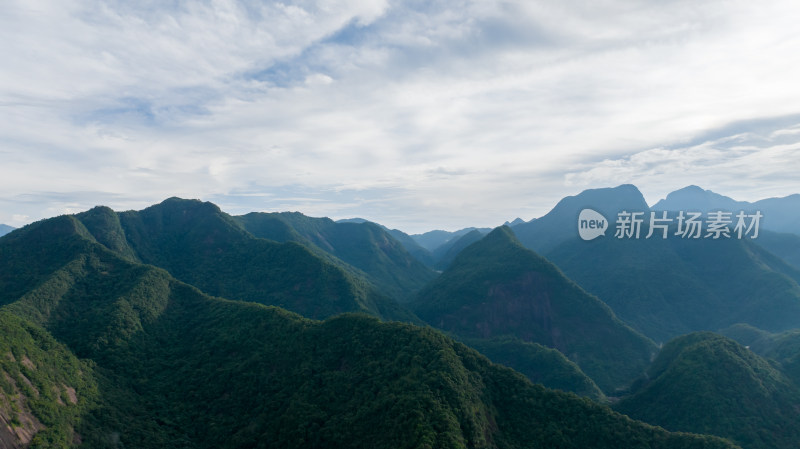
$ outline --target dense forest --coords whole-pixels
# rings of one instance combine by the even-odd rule
[[[118,213],[105,207],[37,222],[0,237],[0,447],[181,448],[255,447],[474,448],[791,448],[800,443],[800,345],[797,331],[782,329],[785,315],[763,327],[766,312],[726,327],[730,320],[705,317],[706,331],[678,336],[661,347],[619,317],[616,310],[564,274],[581,268],[573,263],[566,271],[519,242],[512,227],[500,227],[485,235],[475,229],[449,238],[437,255],[376,224],[310,218],[297,213],[230,216],[212,204],[173,198],[144,210]],[[761,271],[740,281],[749,284],[747,294],[758,298],[794,291],[794,270],[763,248],[747,245],[729,247],[730,263],[761,261]],[[666,316],[654,306],[652,319],[664,324]],[[551,254],[565,254],[570,241],[564,241]],[[672,250],[687,263],[702,263]]]

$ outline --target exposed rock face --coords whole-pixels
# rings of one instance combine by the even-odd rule
[[[27,447],[37,432],[44,428],[42,424],[30,411],[26,403],[27,399],[20,390],[15,380],[5,372],[3,372],[6,382],[12,385],[13,394],[7,396],[4,391],[0,391],[0,449],[23,448]]]

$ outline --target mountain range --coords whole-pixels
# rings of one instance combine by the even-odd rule
[[[736,213],[742,211],[752,213],[759,210],[763,215],[762,225],[765,229],[777,232],[800,234],[800,194],[795,194],[780,198],[769,198],[753,202],[737,201],[729,197],[692,185],[671,193],[665,198],[653,205],[652,209],[658,211],[694,211],[707,212],[717,210],[722,210]]]
[[[613,222],[606,236],[587,242],[578,237],[577,218],[581,210],[590,208],[613,220],[619,210],[650,212],[641,194],[634,186],[625,185],[610,189],[594,189],[562,200],[546,216],[511,228],[523,244],[537,251],[554,263],[571,279],[609,305],[618,317],[657,342],[664,342],[683,333],[704,330],[715,330],[743,322],[771,331],[786,330],[800,325],[800,270],[766,250],[766,246],[782,246],[784,258],[791,260],[791,246],[780,242],[795,240],[791,236],[770,234],[763,245],[756,244],[760,239],[684,239],[674,236],[674,227],[670,232],[671,238],[645,238],[649,230],[645,222],[640,238],[615,238]]]
[[[334,221],[293,212],[228,215],[211,203],[173,198],[139,211],[116,212],[105,207],[35,222],[0,239],[0,447],[428,447],[523,448],[527,447],[792,448],[800,444],[800,236],[794,223],[794,196],[746,204],[694,187],[679,190],[649,209],[637,187],[625,186],[589,190],[562,200],[548,214],[528,222],[517,219],[493,230],[470,228],[411,235],[360,219]],[[746,209],[754,205],[770,216],[757,239],[695,239],[667,238],[614,238],[619,211]],[[578,237],[578,215],[588,207],[609,218],[605,236],[587,242]]]
[[[607,393],[624,386],[644,370],[657,348],[652,342],[617,319],[610,308],[565,277],[558,268],[534,252],[523,247],[508,227],[503,226],[494,230],[484,238],[464,249],[444,272],[424,289],[410,306],[419,317],[433,326],[462,337],[488,339],[500,337],[512,337],[557,349],[573,361]]]
[[[390,296],[376,297],[371,283],[355,278],[348,268],[295,241],[281,243],[255,237],[211,203],[173,199],[144,210],[118,213],[101,207],[79,214],[40,221],[0,239],[0,440],[6,447],[69,447],[206,448],[244,447],[441,448],[586,448],[736,448],[733,443],[716,437],[670,432],[631,419],[593,401],[533,384],[521,374],[492,363],[475,351],[436,330],[398,321],[386,322],[365,314],[339,313],[351,309],[385,317],[379,304],[392,304]],[[323,322],[264,304],[284,302],[313,316],[329,316]],[[500,228],[486,243],[499,239],[513,242],[507,228]],[[456,269],[473,246],[466,248],[450,269]],[[561,281],[553,285],[576,292],[580,290]],[[229,294],[241,297],[241,301],[219,298]],[[613,315],[597,302],[593,309]]]

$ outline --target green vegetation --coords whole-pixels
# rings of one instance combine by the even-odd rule
[[[362,271],[370,281],[382,291],[401,301],[406,300],[435,277],[435,273],[424,265],[408,252],[402,243],[397,240],[387,231],[378,225],[370,222],[346,222],[338,223],[326,218],[312,218],[296,212],[292,213],[251,213],[243,216],[235,217],[247,231],[258,237],[281,242],[294,241],[326,252]]]
[[[434,326],[464,338],[489,338],[509,336],[557,349],[574,362],[608,394],[636,379],[645,369],[656,349],[653,343],[618,320],[607,306],[565,277],[555,266],[533,252],[521,246],[508,227],[499,227],[482,240],[462,251],[444,273],[425,288],[411,305],[419,317]]]
[[[569,241],[545,255],[563,270],[565,274],[609,305],[619,317],[636,329],[660,342],[693,331],[720,329],[738,323],[745,323],[774,332],[796,327],[800,320],[800,272],[749,240],[727,239],[629,239],[602,238],[589,242]]]
[[[595,383],[573,362],[569,360],[559,351],[535,343],[525,342],[515,337],[500,337],[492,339],[464,339],[462,342],[483,354],[495,363],[510,367],[523,374],[534,383],[538,383],[548,388],[570,392],[601,402],[606,402],[605,396]]]
[[[720,335],[704,332],[679,337],[666,344],[633,395],[616,404],[615,409],[632,417],[675,431],[707,433],[730,438],[745,448],[795,448],[800,440],[800,389],[769,363],[748,349]]]
[[[6,429],[0,428],[0,442],[3,447],[12,447],[20,442],[29,444],[31,448],[71,448],[76,440],[75,426],[81,425],[81,417],[97,399],[98,392],[96,382],[93,376],[93,363],[79,360],[61,343],[57,341],[44,329],[6,311],[0,309],[0,427],[4,421],[13,426],[22,428],[23,433],[32,437],[29,441],[19,441],[16,435],[6,434]]]
[[[480,240],[484,237],[484,234],[477,230],[473,230],[468,233],[460,237],[456,237],[437,248],[433,253],[433,257],[436,262],[434,266],[437,270],[443,270],[449,267],[458,254],[464,249],[470,245]]]
[[[779,233],[767,231],[762,231],[759,236],[754,242],[768,251],[784,260],[795,268],[800,270],[800,235],[793,233]]]
[[[116,214],[108,208],[96,208],[77,216],[83,230],[95,240],[125,259],[151,264],[165,269],[176,278],[196,286],[208,294],[246,301],[279,306],[313,318],[322,318],[345,312],[363,311],[383,318],[416,321],[415,317],[379,291],[367,281],[352,274],[330,260],[316,254],[296,242],[279,243],[255,237],[243,229],[238,222],[210,203],[173,198],[139,212],[132,211]]]
[[[747,325],[739,324],[725,329],[720,332],[743,345],[747,345],[751,350],[764,357],[779,364],[783,372],[794,381],[796,385],[800,386],[800,328],[774,334]]]
[[[15,381],[2,384],[3,396],[20,399],[2,410],[8,414],[28,407],[32,416],[48,427],[35,434],[36,447],[80,447],[192,448],[277,447],[284,448],[536,448],[735,448],[730,442],[713,437],[670,433],[629,419],[587,399],[535,385],[520,374],[493,364],[478,353],[432,329],[355,314],[338,315],[320,323],[275,307],[210,297],[158,268],[138,263],[105,247],[75,217],[63,217],[39,223],[0,241],[0,284],[9,288],[0,290],[0,353],[11,352],[0,366]],[[142,235],[146,227],[125,227],[126,239],[138,258],[176,263],[160,244],[182,249],[178,233],[158,232],[156,242]],[[185,239],[234,240],[229,233],[190,233]],[[192,212],[161,217],[149,226],[164,226]],[[205,241],[192,254],[222,249]],[[11,425],[25,425],[27,414],[10,417]],[[33,391],[18,373],[25,376],[40,393]]]

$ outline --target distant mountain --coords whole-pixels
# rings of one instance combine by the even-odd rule
[[[656,348],[653,343],[618,320],[607,306],[565,277],[560,270],[543,258],[522,246],[508,227],[500,227],[462,251],[444,273],[428,285],[410,305],[420,318],[434,326],[464,338],[490,338],[509,336],[557,349],[573,361],[606,392],[611,392],[637,377],[645,368]]]
[[[424,265],[430,268],[432,268],[434,264],[430,251],[421,246],[410,236],[402,231],[395,229],[390,229],[380,224],[374,223],[382,228],[403,245],[407,252]],[[335,221],[338,223],[365,223],[370,221],[360,218],[352,218],[350,219],[343,219]]]
[[[796,448],[800,439],[800,390],[790,380],[761,357],[733,341],[719,335],[708,333],[695,333],[677,338],[666,344],[648,372],[648,376],[637,393],[615,404],[615,409],[632,417],[675,431],[702,432],[729,438],[746,449],[783,449]]]
[[[468,233],[453,239],[441,245],[433,252],[432,256],[435,261],[434,267],[438,270],[442,270],[446,269],[463,249],[483,238],[485,234],[477,230],[473,230]]]
[[[224,213],[215,204],[172,198],[140,211],[126,211],[118,214],[107,208],[99,207],[75,216],[95,240],[129,260],[151,264],[165,269],[178,279],[191,284],[212,295],[283,307],[309,317],[321,318],[349,311],[360,311],[391,319],[414,320],[413,316],[368,283],[327,259],[314,254],[307,248],[295,242],[281,243],[255,237],[244,229],[234,218]]]
[[[491,231],[491,228],[481,228],[469,227],[454,232],[439,230],[435,230],[420,234],[416,234],[411,236],[420,246],[432,252],[441,246],[472,231],[476,230],[484,234],[486,234]]]
[[[750,213],[759,211],[764,215],[760,225],[765,229],[777,232],[800,234],[800,193],[781,198],[770,198],[752,202],[737,201],[730,198],[696,186],[689,186],[671,193],[665,198],[653,205],[652,209],[659,211],[695,211],[706,212],[716,210],[722,210],[734,212],[743,211]]]
[[[516,225],[525,223],[525,221],[518,217],[516,218],[510,222],[506,221],[503,226],[507,226],[511,227],[516,226]]]
[[[706,212],[718,210],[731,211],[737,211],[748,207],[750,203],[737,201],[729,197],[721,195],[694,185],[691,185],[670,193],[665,197],[652,206],[652,210],[661,211],[693,211]]]
[[[349,313],[319,323],[275,307],[211,297],[171,276],[166,270],[138,262],[102,244],[76,216],[63,216],[30,225],[0,241],[0,436],[4,447],[103,447],[170,448],[309,447],[392,448],[443,447],[512,448],[518,447],[711,449],[736,447],[715,437],[676,434],[628,419],[604,406],[530,383],[522,375],[497,365],[434,330]],[[210,249],[207,258],[222,257],[234,248],[238,238],[217,225],[228,219],[208,203],[173,201],[156,208],[119,217],[125,236],[136,232],[129,247],[140,259],[172,260],[155,243],[179,250],[199,237],[200,248]],[[119,230],[106,229],[101,238],[112,243],[119,235]],[[187,221],[201,227],[188,226],[184,239],[168,230],[187,227]],[[159,237],[144,238],[146,229]],[[106,208],[92,213],[107,214]]]
[[[16,229],[16,228],[4,224],[0,224],[0,236],[2,236]]]
[[[795,268],[800,270],[800,235],[792,233],[779,233],[768,231],[764,231],[760,233],[758,238],[753,240],[753,242],[775,255],[781,258]]]
[[[639,190],[634,185],[622,185],[617,187],[586,190],[575,196],[570,196],[563,199],[547,214],[542,217],[532,221],[518,224],[512,228],[516,236],[524,246],[542,254],[546,254],[561,243],[578,238],[577,224],[580,212],[584,209],[591,209],[600,213],[612,222],[616,219],[618,213],[624,210],[629,211],[649,211],[646,201]],[[613,235],[613,225],[607,235]]]
[[[318,248],[357,268],[367,274],[368,279],[384,292],[399,300],[406,300],[435,277],[435,273],[410,254],[401,242],[396,239],[384,228],[372,222],[335,222],[327,218],[312,218],[296,212],[286,213],[252,213],[234,218],[249,232],[255,236],[280,242],[292,241]]]
[[[609,305],[622,320],[657,341],[666,341],[678,335],[701,330],[716,330],[738,323],[747,323],[773,332],[800,326],[800,272],[749,240],[727,239],[631,239],[601,238],[591,241],[572,240],[564,243],[545,255],[563,270],[565,274]]]

